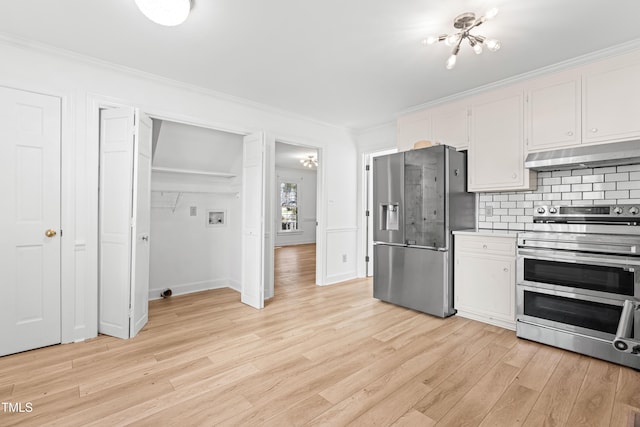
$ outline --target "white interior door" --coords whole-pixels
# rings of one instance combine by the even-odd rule
[[[241,283],[241,302],[261,310],[264,306],[265,280],[264,281],[265,241],[264,213],[265,205],[265,176],[265,140],[263,132],[244,136],[243,145],[242,221],[242,260]]]
[[[130,337],[135,336],[148,321],[149,268],[150,264],[150,197],[152,150],[152,129],[153,125],[151,119],[143,113],[138,113],[136,117],[135,152],[133,196],[134,203],[133,207],[134,229],[132,235],[132,253],[133,257],[132,266],[131,305],[133,312],[130,318]]]
[[[0,342],[0,356],[49,345],[61,342],[60,262],[61,250],[60,209],[60,172],[61,114],[59,98],[0,87],[0,198],[2,205],[0,212],[0,312],[0,328],[2,335]]]
[[[115,108],[101,111],[100,142],[100,153],[99,286],[99,332],[121,338],[131,338],[148,320],[149,240],[151,132],[151,120],[141,116],[137,123],[134,108]]]

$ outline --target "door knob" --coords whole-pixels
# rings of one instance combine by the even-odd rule
[[[56,236],[57,232],[56,231],[52,229],[49,229],[45,231],[46,238],[47,237],[51,238],[55,236]]]

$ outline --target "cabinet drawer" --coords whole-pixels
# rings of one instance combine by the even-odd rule
[[[485,235],[479,236],[457,235],[455,237],[455,250],[471,252],[478,254],[486,253],[487,254],[496,254],[514,257],[516,252],[516,237],[494,237]]]

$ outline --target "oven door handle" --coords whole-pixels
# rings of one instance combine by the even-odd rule
[[[606,245],[583,242],[568,242],[564,241],[552,242],[547,240],[527,239],[521,239],[520,245],[526,247],[548,249],[553,249],[579,251],[589,251],[610,253],[619,254],[637,254],[637,245],[611,244],[606,244]]]
[[[640,303],[635,301],[625,300],[624,304],[613,345],[615,349],[621,352],[640,355],[640,341],[635,340],[632,336],[635,318],[640,315]]]
[[[603,266],[617,267],[630,272],[635,272],[635,267],[640,267],[640,260],[632,260],[628,258],[616,259],[606,255],[592,254],[572,254],[569,256],[548,250],[540,250],[519,248],[517,252],[518,256],[550,261],[555,261],[573,263],[586,263]]]

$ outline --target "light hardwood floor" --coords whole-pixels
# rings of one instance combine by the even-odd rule
[[[640,422],[640,373],[631,369],[516,338],[514,332],[458,317],[439,319],[372,299],[372,281],[363,279],[325,287],[313,287],[314,273],[300,273],[305,279],[292,279],[297,261],[308,268],[310,246],[291,251],[277,249],[280,265],[275,297],[261,312],[239,303],[239,294],[227,288],[151,302],[149,323],[135,339],[123,340],[102,336],[84,343],[61,345],[0,358],[0,402],[32,403],[33,412],[9,414],[0,410],[0,425],[116,426],[130,424],[156,426],[174,425],[283,426],[289,425],[498,426],[633,426]]]

